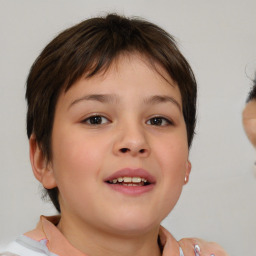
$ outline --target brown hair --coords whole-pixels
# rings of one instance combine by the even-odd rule
[[[252,100],[256,100],[256,70],[255,72],[255,77],[253,81],[253,84],[249,93],[246,101],[247,103]]]
[[[52,156],[51,147],[51,138],[55,109],[58,98],[62,91],[67,91],[81,76],[91,77],[100,72],[106,70],[111,64],[121,53],[130,52],[137,52],[147,57],[153,65],[155,63],[160,63],[174,81],[178,84],[182,98],[183,114],[186,125],[189,148],[193,140],[196,118],[196,105],[197,87],[195,78],[190,66],[177,47],[174,38],[165,31],[156,25],[144,20],[137,18],[127,18],[114,14],[110,14],[105,17],[92,18],[84,21],[66,30],[60,34],[47,45],[32,66],[27,81],[26,97],[28,106],[27,115],[27,135],[29,139],[33,132],[35,136],[36,140],[47,160],[50,161]],[[54,188],[47,191],[50,198],[58,211],[60,211],[58,199],[58,189]]]

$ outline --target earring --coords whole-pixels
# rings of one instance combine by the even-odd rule
[[[185,183],[186,184],[188,180],[186,175],[185,177],[185,181],[184,179]]]

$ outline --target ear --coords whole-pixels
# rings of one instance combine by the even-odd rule
[[[51,189],[57,186],[56,183],[54,175],[52,166],[51,165],[47,160],[44,155],[41,149],[36,140],[36,138],[34,134],[32,134],[29,140],[29,144],[30,148],[29,152],[30,154],[30,160],[34,175],[38,181],[42,184],[44,188],[49,189]]]
[[[191,170],[192,166],[190,161],[188,159],[186,165],[185,177],[184,181],[184,185],[188,183]]]

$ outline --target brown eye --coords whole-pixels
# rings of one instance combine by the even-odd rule
[[[87,118],[82,122],[90,125],[99,125],[104,124],[108,122],[108,119],[102,116],[96,115],[94,116],[92,116]]]
[[[147,125],[148,124],[156,126],[164,126],[171,125],[172,123],[171,121],[163,117],[154,117],[150,119],[147,121]]]

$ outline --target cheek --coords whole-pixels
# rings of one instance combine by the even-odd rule
[[[249,139],[255,148],[256,146],[256,119],[247,119],[243,121],[245,131]]]
[[[95,143],[92,143],[92,139],[86,141],[77,135],[75,136],[65,136],[58,134],[53,142],[53,159],[52,163],[56,182],[61,194],[60,203],[63,208],[65,208],[70,204],[75,210],[78,205],[82,209],[86,206],[81,205],[81,201],[86,202],[90,201],[95,192],[97,177],[99,175],[100,165],[100,161],[99,161],[101,153]]]
[[[53,167],[57,181],[57,185],[60,179],[69,181],[75,183],[80,182],[85,179],[93,173],[95,174],[99,170],[100,160],[102,156],[102,150],[105,150],[103,146],[98,144],[98,141],[93,138],[89,138],[85,136],[82,136],[75,132],[69,133],[65,132],[63,135],[60,131],[54,138],[53,143]]]
[[[161,185],[163,189],[161,197],[163,198],[162,202],[163,200],[164,217],[171,211],[177,202],[180,196],[184,184],[184,180],[188,164],[188,152],[187,141],[181,136],[173,137],[169,139],[170,143],[166,143],[162,142],[159,146],[162,146],[158,152],[158,157],[162,172],[162,177]]]
[[[182,178],[181,177],[185,175],[188,159],[188,146],[186,138],[186,136],[182,136],[176,135],[178,136],[170,136],[170,138],[168,138],[159,143],[158,148],[160,149],[157,151],[159,162],[164,173],[164,176],[171,176],[173,181],[177,181]]]

